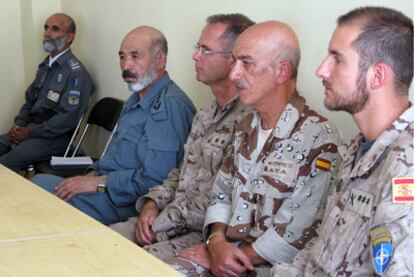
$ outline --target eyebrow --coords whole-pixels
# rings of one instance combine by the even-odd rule
[[[241,55],[236,57],[235,55],[232,55],[233,59],[242,60],[246,60],[251,61],[254,59],[249,55]]]
[[[332,49],[328,51],[330,52],[329,53],[332,55],[340,57],[341,57],[345,56],[336,50]]]

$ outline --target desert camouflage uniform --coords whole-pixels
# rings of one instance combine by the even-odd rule
[[[350,144],[338,148],[343,160],[339,176],[340,180],[340,191],[329,198],[325,216],[323,222],[318,230],[319,237],[312,240],[310,244],[295,257],[293,265],[285,264],[277,264],[272,270],[274,276],[372,276],[374,273],[372,265],[372,257],[370,253],[370,232],[377,227],[386,227],[390,231],[394,252],[388,269],[384,275],[389,276],[413,276],[414,268],[414,203],[396,204],[392,203],[392,177],[414,177],[414,148],[413,144],[414,130],[414,107],[411,106],[384,132],[379,136],[369,150],[360,159],[356,160],[359,149],[359,142],[362,137],[358,135]]]
[[[196,244],[202,241],[201,233],[203,226],[206,209],[209,205],[212,183],[216,174],[220,167],[225,153],[230,146],[235,121],[242,118],[243,114],[252,110],[239,102],[239,97],[235,97],[220,110],[215,100],[199,111],[194,118],[192,128],[186,142],[183,163],[179,169],[172,170],[162,185],[152,187],[146,195],[138,200],[136,204],[137,211],[140,212],[145,201],[151,199],[156,202],[158,208],[161,212],[153,223],[152,228],[157,235],[157,242],[163,242],[144,247],[151,253],[161,258],[175,255],[181,248]],[[125,223],[116,224],[110,227],[134,241],[136,217]],[[165,241],[171,238],[183,235],[182,239],[176,238],[172,241]],[[188,232],[199,232],[194,234]],[[122,230],[129,229],[129,231]]]
[[[339,140],[336,129],[322,117],[308,107],[302,97],[297,96],[286,106],[270,136],[266,141],[262,149],[256,149],[259,128],[261,120],[258,112],[253,112],[246,116],[240,124],[236,125],[233,140],[233,152],[226,157],[214,183],[212,203],[207,211],[204,232],[206,237],[210,224],[221,222],[228,225],[226,236],[231,241],[251,243],[255,252],[271,264],[281,261],[290,261],[313,235],[322,218],[326,197],[338,165],[337,144]],[[205,274],[199,268],[192,270],[180,263],[178,258],[172,265],[181,272],[190,275],[196,271],[200,274]],[[316,163],[317,158],[329,161],[330,165],[324,169],[317,168]],[[266,264],[268,275],[271,266]]]

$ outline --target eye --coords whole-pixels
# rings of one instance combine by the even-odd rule
[[[58,26],[52,26],[51,28],[53,32],[58,32],[60,30]]]
[[[121,61],[125,60],[125,55],[121,54],[120,53],[119,58]]]

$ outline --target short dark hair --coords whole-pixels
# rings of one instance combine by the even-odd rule
[[[246,16],[242,14],[238,13],[233,13],[231,14],[218,14],[209,16],[206,20],[207,24],[213,24],[220,23],[225,24],[228,26],[224,33],[221,35],[220,39],[223,43],[224,51],[228,52],[232,51],[234,45],[236,40],[241,33],[246,29],[256,23],[250,19]]]
[[[361,25],[362,31],[352,44],[360,56],[359,66],[360,74],[365,74],[371,65],[377,62],[383,62],[391,67],[395,75],[394,84],[396,92],[406,95],[410,86],[413,76],[413,24],[412,20],[400,12],[389,8],[381,7],[362,7],[353,10],[339,17],[337,21],[338,26],[341,26],[356,23]]]

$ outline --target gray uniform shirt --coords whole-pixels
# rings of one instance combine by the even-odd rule
[[[390,231],[394,251],[393,255],[379,255],[375,257],[384,263],[390,259],[388,268],[384,276],[412,276],[414,269],[414,199],[409,203],[393,203],[393,178],[410,177],[414,180],[414,107],[411,106],[385,131],[378,137],[368,152],[355,163],[359,146],[360,134],[348,145],[341,146],[339,150],[343,160],[339,175],[339,192],[329,197],[328,204],[322,223],[318,231],[319,236],[310,242],[295,258],[293,264],[276,264],[272,271],[274,276],[371,276],[375,273],[372,266],[373,256],[370,252],[372,240],[369,234],[380,227],[384,227]],[[411,185],[411,196],[413,196],[414,185]]]
[[[69,49],[53,63],[51,67],[48,66],[49,56],[40,64],[36,74],[36,78],[26,91],[25,96],[26,100],[15,120],[15,125],[28,127],[30,136],[32,138],[56,139],[72,131],[87,108],[89,103],[89,98],[93,92],[94,88],[92,80],[88,72],[82,64],[72,53]]]
[[[179,235],[188,232],[188,229],[192,230],[201,231],[203,225],[205,213],[210,201],[210,194],[213,180],[222,162],[224,154],[228,148],[231,141],[234,122],[241,118],[244,113],[251,110],[239,102],[237,96],[221,109],[217,105],[216,101],[212,101],[209,105],[201,109],[194,118],[191,130],[186,142],[184,158],[181,166],[171,171],[162,185],[152,187],[146,195],[137,201],[136,207],[139,213],[147,198],[154,200],[161,212],[153,223],[152,228],[157,234],[158,241],[165,240],[170,237]]]
[[[233,142],[233,150],[226,157],[214,183],[212,204],[207,210],[204,233],[206,234],[210,224],[220,222],[228,225],[226,237],[231,240],[252,243],[253,249],[263,258],[272,264],[278,261],[290,261],[299,250],[303,248],[306,242],[315,235],[315,230],[320,223],[327,193],[331,183],[331,178],[336,169],[338,136],[335,128],[322,117],[305,105],[305,100],[297,95],[285,108],[271,134],[261,150],[256,148],[261,118],[258,112],[251,113],[236,127]]]

